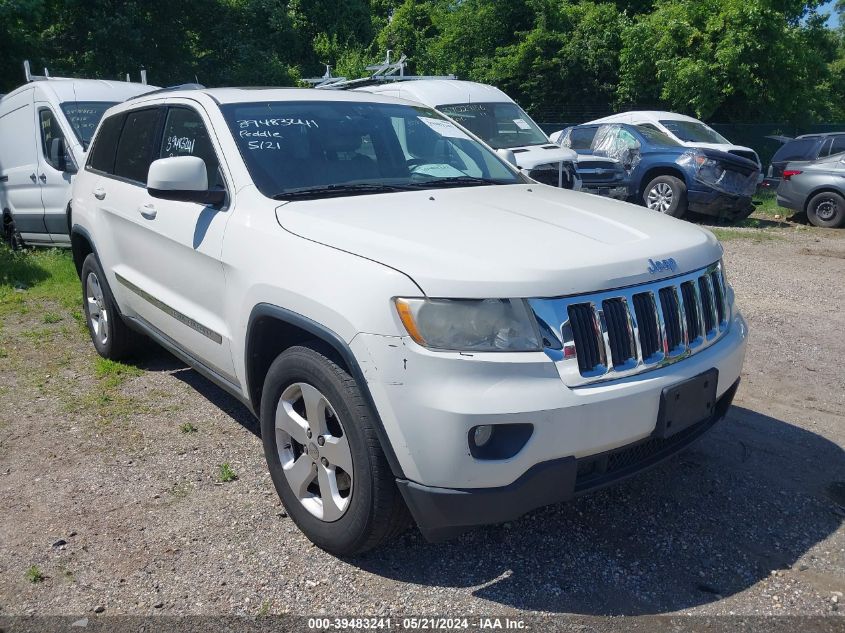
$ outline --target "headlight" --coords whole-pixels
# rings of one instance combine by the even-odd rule
[[[486,299],[482,300],[397,298],[395,304],[402,323],[414,341],[423,346],[435,350],[492,352],[541,351],[541,346],[536,320],[526,302],[521,299]]]

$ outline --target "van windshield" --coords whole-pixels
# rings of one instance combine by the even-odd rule
[[[62,110],[79,142],[83,145],[83,149],[87,150],[94,133],[105,111],[118,102],[85,101],[87,102],[72,101],[60,103]]]
[[[496,102],[498,103],[478,103],[443,105],[438,107],[439,111],[451,117],[495,149],[505,149],[523,146],[549,144],[550,140],[516,103]]]
[[[220,107],[256,187],[266,196],[278,199],[298,199],[476,185],[522,183],[523,179],[485,146],[473,139],[457,126],[429,108],[395,104],[346,101],[290,101],[224,104]]]
[[[660,123],[673,133],[677,138],[684,142],[692,142],[722,144],[730,144],[730,142],[713,129],[698,121],[670,120],[661,120]]]

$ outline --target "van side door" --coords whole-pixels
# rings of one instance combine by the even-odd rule
[[[0,115],[0,203],[4,215],[14,221],[16,230],[20,232],[24,240],[30,242],[50,242],[44,221],[44,210],[38,173],[38,160],[37,156],[39,131],[33,100],[34,91],[30,89],[4,98]]]

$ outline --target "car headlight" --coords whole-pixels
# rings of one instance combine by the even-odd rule
[[[447,299],[396,298],[395,303],[400,318],[408,333],[416,343],[430,349],[448,351],[497,352],[542,351],[536,320],[526,302],[521,299],[485,299],[481,300]]]

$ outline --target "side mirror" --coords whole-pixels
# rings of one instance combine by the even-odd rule
[[[68,170],[68,163],[66,153],[66,148],[64,138],[60,137],[51,139],[49,154],[51,164],[58,170],[64,172]]]
[[[509,163],[513,166],[518,168],[518,165],[515,156],[514,152],[509,149],[501,148],[496,150],[496,154],[503,160]]]
[[[147,189],[151,196],[162,199],[178,201],[193,202],[206,205],[217,206],[222,205],[225,199],[225,190],[209,190],[206,166],[201,158],[193,156],[182,156],[159,159],[152,162],[148,172]]]

